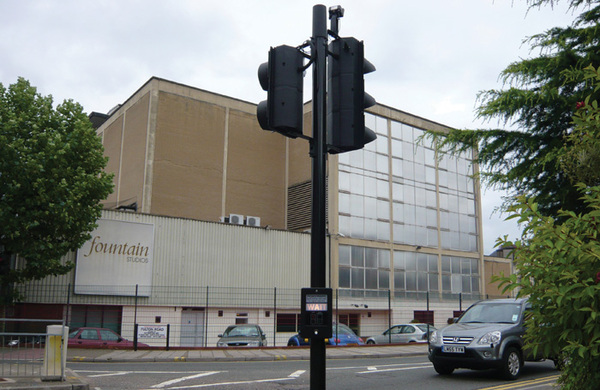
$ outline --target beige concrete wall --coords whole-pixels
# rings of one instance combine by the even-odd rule
[[[215,221],[219,219],[221,207],[223,164],[225,109],[219,106],[160,91],[158,99],[158,105],[153,166],[152,201],[151,213],[156,214]]]
[[[289,186],[311,180],[312,176],[312,160],[309,155],[310,148],[308,140],[298,138],[296,139],[289,139]],[[303,134],[312,138],[312,112],[305,112],[303,120]]]
[[[229,110],[229,117],[227,160],[227,172],[225,214],[233,213],[260,217],[262,226],[269,225],[274,228],[285,229],[286,171],[286,138],[278,134],[262,130],[258,124],[255,115],[233,110]]]
[[[123,137],[119,185],[119,202],[126,202],[128,205],[136,201],[141,208],[143,193],[144,176],[146,165],[146,152],[148,120],[149,94],[146,94],[125,112]]]
[[[486,288],[485,293],[489,295],[491,298],[497,296],[507,296],[513,294],[509,291],[503,294],[502,292],[502,288],[499,288],[498,283],[492,283],[492,276],[495,275],[500,276],[501,272],[506,276],[511,275],[511,261],[500,258],[497,260],[486,257],[484,260],[484,264],[485,276],[484,274],[485,288]]]
[[[118,192],[118,184],[120,172],[121,148],[122,138],[123,116],[119,115],[109,126],[107,126],[102,133],[102,137],[104,149],[104,154],[108,159],[106,171],[114,174],[113,179],[114,190],[103,203],[110,208],[117,206]]]

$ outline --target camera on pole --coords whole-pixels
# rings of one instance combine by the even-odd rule
[[[327,110],[327,121],[328,125],[327,138],[328,152],[334,154],[360,149],[366,144],[376,139],[376,133],[365,126],[364,109],[375,105],[375,99],[364,91],[364,74],[375,71],[375,67],[364,58],[364,43],[352,37],[335,39],[329,45],[330,57],[329,55]]]
[[[267,100],[260,102],[257,108],[257,116],[261,128],[278,132],[287,137],[294,138],[302,135],[303,111],[303,67],[304,55],[296,48],[285,45],[270,49],[268,62],[260,65],[258,71],[258,77],[262,88],[268,93]]]

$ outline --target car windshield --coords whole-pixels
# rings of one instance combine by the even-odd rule
[[[338,325],[334,324],[333,326],[334,334],[336,331],[336,327],[337,329],[337,333],[341,335],[354,335],[354,332],[348,327],[344,325],[340,324]]]
[[[259,336],[257,328],[254,326],[235,326],[227,328],[227,329],[223,335],[223,337],[228,337],[247,336],[255,337]]]
[[[417,325],[417,326],[421,331],[426,332],[428,331],[428,325]],[[436,329],[431,325],[429,325],[429,331],[432,331]]]
[[[521,309],[521,305],[517,303],[509,303],[505,302],[501,303],[486,303],[477,304],[468,309],[458,321],[458,323],[516,323],[519,321]]]

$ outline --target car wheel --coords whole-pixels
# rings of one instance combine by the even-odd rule
[[[453,367],[438,363],[433,363],[435,371],[439,374],[442,375],[450,375],[453,373],[454,369]]]
[[[523,363],[520,354],[517,348],[509,347],[505,352],[503,356],[503,360],[502,365],[500,369],[500,373],[505,379],[510,380],[514,380],[518,378],[520,374]]]
[[[375,345],[375,341],[373,340],[367,340],[367,344],[373,345],[374,343]]]

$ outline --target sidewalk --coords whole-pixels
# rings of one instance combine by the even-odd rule
[[[289,360],[310,360],[310,347],[283,348],[254,348],[232,349],[212,348],[188,350],[184,349],[177,349],[168,351],[151,349],[134,351],[130,350],[82,349],[73,348],[68,350],[68,362],[185,362],[228,361],[266,361]],[[410,344],[408,345],[396,345],[348,347],[327,347],[326,351],[327,359],[356,358],[381,358],[420,355],[427,354],[427,344]]]
[[[274,348],[222,349],[212,348],[187,350],[189,349],[165,350],[150,349],[134,351],[130,350],[91,349],[69,348],[67,354],[67,363],[80,362],[181,362],[249,361],[310,360],[310,347],[301,347],[285,348]],[[409,344],[407,345],[393,345],[349,347],[327,347],[326,352],[327,359],[380,358],[415,356],[425,355],[427,351],[427,344]],[[38,378],[0,378],[0,390],[24,390],[37,389],[60,390],[88,390],[89,386],[79,377],[67,368],[66,381],[62,382],[43,382]]]

